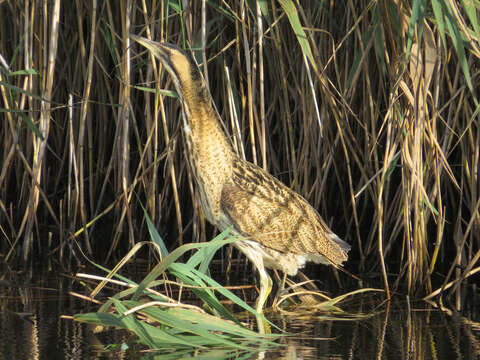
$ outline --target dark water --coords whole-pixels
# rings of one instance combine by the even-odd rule
[[[354,298],[346,305],[351,314],[370,314],[370,316],[356,321],[339,320],[335,321],[325,320],[322,314],[309,311],[292,315],[268,315],[271,320],[294,335],[280,339],[283,346],[270,351],[251,354],[246,358],[285,359],[429,359],[435,360],[452,359],[480,359],[480,317],[478,309],[468,310],[462,315],[449,311],[441,311],[423,302],[407,302],[402,299],[397,299],[389,303],[382,303],[380,296]],[[114,342],[121,343],[127,339],[126,334],[116,333],[98,336],[87,326],[61,317],[75,313],[95,311],[87,302],[71,297],[69,292],[83,289],[77,282],[67,277],[42,276],[37,279],[22,283],[21,276],[15,276],[14,280],[3,278],[0,282],[0,359],[98,359],[141,358],[140,353],[135,356],[122,354],[98,352],[102,344]]]

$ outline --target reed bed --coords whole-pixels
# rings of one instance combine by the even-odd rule
[[[475,2],[404,1],[388,2],[358,1],[186,1],[0,1],[0,163],[0,247],[3,261],[40,261],[48,256],[68,264],[78,254],[77,245],[101,263],[116,258],[148,235],[141,203],[145,204],[153,222],[171,249],[188,242],[209,240],[215,231],[204,221],[191,173],[185,161],[178,100],[171,98],[172,83],[152,57],[128,39],[131,33],[192,48],[198,60],[235,148],[245,158],[265,168],[308,199],[340,236],[353,245],[347,269],[357,274],[371,274],[382,283],[388,296],[394,291],[432,298],[447,291],[455,295],[460,308],[462,286],[480,270],[480,187],[478,179],[480,144],[478,90],[480,46],[479,8]]]

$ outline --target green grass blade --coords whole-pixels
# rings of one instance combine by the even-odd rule
[[[192,288],[192,292],[213,309],[220,315],[225,317],[230,320],[238,323],[238,321],[228,309],[226,309],[216,297],[213,290],[207,287],[207,285],[204,279],[211,279],[206,275],[187,265],[187,264],[176,263],[172,265],[171,270],[172,275],[177,276],[183,283],[200,288]],[[203,280],[198,274],[204,275]],[[223,288],[220,284],[218,288]]]
[[[163,89],[156,89],[148,87],[140,86],[136,85],[138,86],[132,86],[133,88],[144,92],[148,92],[150,93],[163,95],[174,98],[178,98],[178,94],[175,91]]]
[[[315,71],[317,70],[316,65],[308,40],[308,38],[301,24],[298,13],[294,3],[290,0],[278,0],[280,4],[288,18],[291,26],[299,43],[303,53],[309,60],[311,65]]]
[[[476,1],[476,7],[473,0],[464,0],[461,2],[469,20],[473,26],[473,30],[475,34],[478,43],[479,40],[480,42],[480,29],[479,20],[477,12],[477,7],[479,7],[480,6],[478,1]]]
[[[203,338],[214,342],[221,346],[225,346],[247,350],[253,350],[250,347],[241,345],[230,340],[226,337],[208,330],[208,324],[200,323],[195,323],[192,319],[186,320],[178,317],[169,310],[163,310],[152,306],[141,310],[141,312],[145,314],[152,319],[168,327],[174,328],[178,331],[194,334]],[[135,306],[139,303],[126,301],[127,304]],[[189,315],[194,318],[193,312]]]
[[[119,315],[109,313],[99,312],[95,313],[77,314],[73,316],[74,320],[76,321],[93,324],[97,324],[99,325],[125,329],[124,323],[120,319]]]
[[[198,271],[193,268],[193,272],[206,283],[210,286],[215,288],[217,291],[240,307],[248,311],[256,316],[261,318],[266,321],[272,326],[279,330],[282,330],[272,323],[261,314],[260,314],[254,309],[246,303],[233,293],[227,289],[226,289],[213,279]]]
[[[38,95],[36,95],[21,88],[10,84],[3,81],[0,81],[0,86],[4,86],[6,88],[10,90],[24,94],[33,99],[35,99],[44,102],[50,102]]]
[[[39,75],[39,73],[37,70],[33,69],[23,69],[25,70],[20,70],[11,72],[7,74],[8,77],[12,76],[23,75]]]
[[[167,269],[181,256],[185,253],[191,250],[198,249],[211,245],[207,242],[205,243],[195,243],[185,244],[179,247],[170,253],[165,259],[155,266],[152,270],[142,281],[139,285],[136,292],[133,297],[133,300],[137,300],[138,298],[149,284],[163,273]],[[232,242],[236,240],[231,239]]]
[[[465,48],[463,39],[461,35],[461,32],[448,4],[443,4],[447,11],[445,14],[446,25],[457,55],[459,63],[466,79],[467,85],[473,94],[473,87],[468,64],[465,52]]]
[[[444,16],[442,8],[442,3],[438,0],[432,0],[432,7],[435,19],[436,20],[439,32],[442,39],[442,43],[445,51],[445,53],[447,49],[446,47],[447,43],[445,33],[445,25]]]
[[[216,252],[222,247],[235,241],[235,238],[225,239],[230,233],[233,227],[231,226],[219,234],[213,239],[208,242],[212,245],[210,246],[199,249],[195,254],[193,254],[190,258],[187,263],[192,267],[197,267],[199,264],[199,270],[205,274],[211,261]]]
[[[415,30],[415,27],[417,27],[418,37],[421,38],[421,33],[423,28],[423,24],[425,11],[425,6],[426,0],[414,0],[412,8],[412,12],[408,31],[407,44],[406,59],[410,56],[411,47],[412,47]]]
[[[0,109],[0,113],[8,112],[11,113],[15,114],[21,117],[23,122],[24,122],[31,131],[39,138],[44,142],[44,138],[38,127],[34,124],[30,118],[30,117],[25,114],[26,111],[11,109],[2,109],[4,108]],[[0,80],[0,84],[1,86],[1,82]]]
[[[139,338],[141,342],[147,345],[152,348],[155,348],[155,344],[149,334],[144,327],[142,322],[137,319],[133,314],[128,314],[130,315],[122,316],[121,320],[129,330],[134,332]],[[113,298],[114,305],[119,313],[122,314],[129,310],[127,308],[123,302],[117,299]]]
[[[158,245],[160,249],[162,258],[166,258],[167,257],[169,253],[164,242],[151,220],[146,210],[142,204],[142,206],[146,220],[147,225],[151,239],[154,243]]]
[[[259,335],[258,333],[247,328],[211,315],[205,313],[193,312],[189,310],[181,308],[175,308],[170,310],[177,317],[181,319],[189,320],[189,319],[199,323],[203,323],[206,328],[211,331],[219,331],[233,335],[244,337],[244,338],[254,340],[258,339]],[[270,337],[277,337],[277,335],[266,334],[261,336]]]

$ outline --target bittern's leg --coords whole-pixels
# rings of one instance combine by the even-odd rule
[[[287,275],[283,271],[282,276],[279,275],[279,271],[277,269],[273,269],[274,275],[275,275],[274,278],[277,284],[278,288],[277,295],[276,294],[277,297],[282,295],[282,293],[285,287],[286,279]]]
[[[283,293],[284,289],[285,291],[285,286],[287,274],[284,271],[281,283],[279,290],[279,293]]]
[[[275,273],[278,287],[277,292],[275,296],[273,304],[273,308],[275,309],[278,307],[281,297],[287,293],[289,291],[285,291],[286,273],[282,273],[282,277],[281,279],[277,272],[275,269]]]
[[[259,313],[263,313],[263,308],[266,301],[271,291],[272,287],[272,281],[264,267],[262,263],[261,266],[257,266],[260,277],[260,293],[258,297],[256,307],[256,311]]]
[[[272,287],[272,281],[265,269],[264,262],[262,254],[256,247],[249,244],[249,242],[238,242],[234,244],[241,251],[242,251],[253,264],[256,268],[259,274],[260,278],[260,293],[257,299],[256,310],[259,314],[263,313],[263,308],[266,302],[267,298],[271,291]]]
[[[272,281],[264,267],[262,262],[261,264],[257,264],[257,268],[260,276],[260,293],[257,299],[256,308],[257,313],[263,314],[263,308],[265,304],[269,294],[272,288]],[[261,317],[257,316],[256,318],[257,322],[258,330],[260,334],[267,334],[271,333],[270,327],[268,323]]]

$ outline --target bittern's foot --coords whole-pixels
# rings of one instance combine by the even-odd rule
[[[276,271],[275,272],[276,278],[278,281],[278,289],[273,302],[273,306],[271,306],[275,309],[278,309],[280,304],[284,302],[286,299],[290,304],[291,305],[296,305],[296,302],[294,301],[292,296],[288,296],[290,292],[292,289],[291,284],[295,284],[290,280],[288,280],[288,285],[290,285],[289,287],[285,288],[285,284],[287,283],[287,277],[285,273],[284,273],[282,278],[281,281]]]

